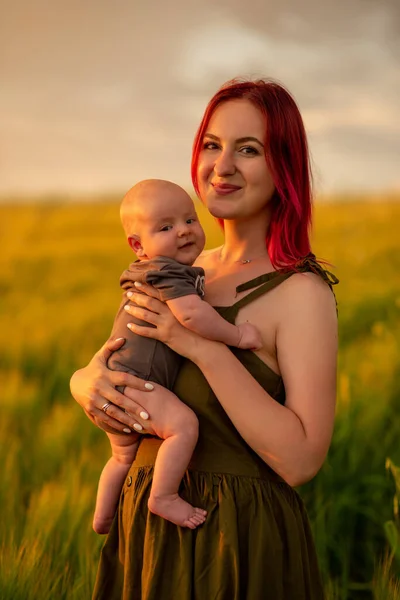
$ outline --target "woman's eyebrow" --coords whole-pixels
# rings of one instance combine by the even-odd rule
[[[263,144],[260,140],[255,137],[251,136],[244,136],[246,137],[242,137],[235,140],[235,143],[243,143],[251,141],[255,142],[264,148]],[[219,137],[209,133],[205,133],[204,136],[212,139],[216,141],[220,141]]]

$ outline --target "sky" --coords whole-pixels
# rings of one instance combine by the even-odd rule
[[[393,0],[285,0],[273,3],[266,0],[143,0],[119,1],[93,0],[61,2],[57,0],[3,0],[0,23],[0,197],[61,194],[86,194],[95,196],[124,192],[141,179],[153,177],[169,179],[190,189],[190,157],[193,138],[208,101],[221,84],[233,77],[273,77],[289,88],[301,109],[310,143],[317,193],[400,191],[400,2]]]

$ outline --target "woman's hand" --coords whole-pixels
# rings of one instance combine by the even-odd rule
[[[88,417],[94,424],[102,429],[111,433],[131,433],[132,430],[150,434],[154,433],[149,420],[148,402],[154,385],[128,373],[108,369],[107,362],[112,352],[120,348],[124,342],[124,337],[117,340],[107,341],[103,346],[94,356],[87,366],[75,372],[71,379],[70,386],[72,395],[82,407]],[[125,387],[129,397],[119,392],[116,388],[118,386]]]
[[[135,286],[139,287],[141,293],[128,292],[128,296],[133,304],[128,304],[124,307],[127,312],[139,319],[155,326],[156,327],[148,327],[131,323],[127,325],[133,332],[144,337],[152,338],[160,341],[166,344],[173,350],[179,354],[195,362],[200,348],[211,342],[191,331],[180,324],[166,304],[155,297],[156,293],[152,286],[145,284],[138,285],[136,281]]]

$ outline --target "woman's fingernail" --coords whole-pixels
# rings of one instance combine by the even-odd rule
[[[148,390],[153,390],[154,388],[154,387],[151,383],[147,382],[144,385],[144,387]]]
[[[133,292],[129,291],[127,293],[127,297],[130,298],[133,294]]]
[[[143,284],[141,282],[138,281],[134,282],[134,284],[135,286],[140,288],[140,286],[141,288]]]
[[[149,417],[148,413],[147,413],[143,411],[141,413],[140,411],[140,416],[143,420],[147,420]]]
[[[115,341],[120,341],[124,339],[123,337],[119,337],[118,339],[117,337]]]
[[[130,329],[134,328],[133,327],[133,325],[134,324],[131,323],[127,324],[127,327]]]
[[[144,428],[140,425],[141,424],[136,423],[133,426],[135,430],[140,431]]]
[[[130,307],[127,303],[125,306],[124,304],[124,309],[128,311],[129,311]]]
[[[129,434],[127,433],[131,433],[131,430],[127,428],[125,428],[124,427],[123,432]]]

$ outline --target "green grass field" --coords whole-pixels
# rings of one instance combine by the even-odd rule
[[[91,424],[69,394],[69,379],[74,369],[84,365],[108,336],[120,297],[119,274],[133,258],[119,226],[117,203],[98,203],[0,205],[0,231],[3,248],[0,257],[0,396],[1,400],[0,441],[2,472],[0,483],[0,599],[5,600],[85,600],[90,598],[102,539],[90,530],[98,476],[109,452],[105,436]],[[400,474],[394,465],[400,465],[400,242],[398,234],[400,202],[324,202],[316,206],[314,248],[316,254],[332,263],[341,282],[336,289],[339,308],[340,342],[337,419],[333,442],[326,464],[316,478],[300,490],[310,514],[329,600],[372,598],[379,600],[400,599],[400,531],[397,499],[400,495]],[[202,210],[209,248],[222,240],[219,230]]]

